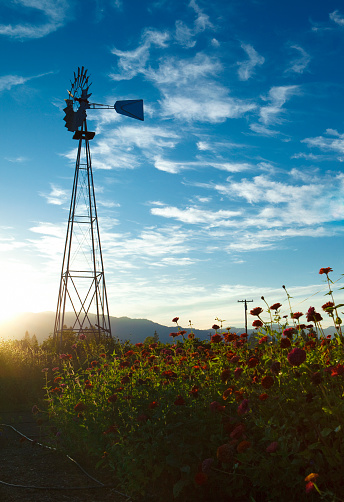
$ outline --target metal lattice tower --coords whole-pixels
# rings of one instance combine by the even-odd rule
[[[143,120],[143,104],[142,100],[117,101],[114,106],[91,103],[87,100],[90,96],[87,72],[82,66],[75,75],[69,92],[69,99],[66,99],[65,120],[67,129],[74,132],[73,139],[78,140],[78,146],[74,178],[66,236],[54,330],[54,339],[62,344],[63,334],[66,330],[78,333],[86,332],[92,333],[99,341],[102,335],[111,336],[111,329],[99,229],[89,141],[94,138],[95,133],[87,130],[86,109],[115,109],[118,113]],[[73,313],[73,324],[67,328],[65,324],[67,311]]]

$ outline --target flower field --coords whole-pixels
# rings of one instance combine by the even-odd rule
[[[335,305],[329,275],[331,268],[319,270],[326,276],[332,301],[325,303],[321,314],[311,307],[306,314],[291,311],[288,317],[280,318],[280,304],[269,305],[263,297],[264,308],[257,306],[251,310],[251,323],[257,328],[254,336],[238,335],[217,325],[212,326],[215,332],[209,341],[197,340],[191,330],[181,330],[178,318],[174,318],[176,329],[171,335],[171,344],[152,343],[92,345],[85,335],[80,335],[68,353],[59,354],[58,364],[44,368],[46,400],[46,407],[34,406],[33,411],[39,418],[46,412],[58,427],[57,439],[70,454],[88,455],[133,501],[200,501],[239,502],[344,501],[344,485],[342,461],[344,453],[344,365],[343,340],[339,311],[344,305]],[[321,328],[322,314],[332,318],[337,331],[333,337],[325,337]],[[290,303],[291,298],[286,290],[286,301]],[[300,324],[303,317],[308,324]]]

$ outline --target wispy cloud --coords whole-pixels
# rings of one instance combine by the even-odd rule
[[[159,30],[146,29],[141,38],[141,44],[135,49],[131,51],[122,51],[115,48],[111,52],[119,58],[118,65],[119,73],[111,73],[109,77],[116,81],[125,80],[129,80],[136,76],[137,74],[146,72],[146,65],[150,56],[150,51],[152,47],[165,48],[167,47],[170,36],[168,32],[158,31]]]
[[[0,77],[0,92],[7,90],[11,90],[12,87],[15,87],[19,85],[23,85],[27,82],[31,80],[36,79],[50,74],[53,72],[49,72],[47,73],[41,74],[33,76],[25,77],[17,75],[5,75]]]
[[[51,193],[47,194],[40,192],[39,195],[40,195],[46,199],[48,204],[58,205],[62,205],[63,204],[67,201],[69,194],[67,191],[51,183],[50,185],[51,187]]]
[[[23,40],[41,38],[48,35],[63,26],[66,23],[70,8],[68,0],[17,0],[13,3],[13,7],[19,4],[20,9],[23,9],[23,18],[27,9],[35,9],[39,11],[47,18],[47,22],[42,24],[19,23],[17,24],[0,24],[0,34],[13,38]]]
[[[250,59],[238,63],[239,68],[238,71],[239,79],[243,81],[247,81],[253,75],[255,67],[261,65],[265,62],[265,58],[259,55],[256,51],[251,45],[247,44],[241,44],[242,49],[245,51],[249,58]]]
[[[335,152],[338,154],[344,154],[344,134],[340,134],[338,131],[331,129],[327,129],[325,132],[326,136],[321,136],[310,138],[306,138],[300,142],[308,144],[306,145],[313,148],[314,147],[324,151],[330,151]]]
[[[286,72],[292,72],[300,74],[304,73],[304,72],[307,68],[311,60],[311,58],[309,54],[301,47],[297,45],[291,45],[290,48],[295,50],[298,52],[299,56],[292,60],[289,66],[286,70]]]
[[[340,14],[338,10],[335,10],[335,11],[329,14],[329,18],[335,23],[341,26],[344,26],[344,16],[341,14]]]
[[[20,156],[16,157],[5,157],[5,160],[12,163],[23,163],[28,161],[28,158],[23,156]]]
[[[181,171],[191,169],[198,169],[208,167],[212,167],[219,170],[234,173],[236,173],[252,169],[254,167],[248,163],[238,163],[222,161],[222,162],[199,158],[199,160],[182,162],[183,161],[173,161],[165,159],[160,156],[155,156],[154,160],[154,164],[156,169],[174,174],[180,173]]]
[[[182,210],[173,206],[166,206],[164,207],[156,207],[151,209],[151,214],[162,217],[175,219],[184,223],[193,224],[205,224],[211,228],[219,226],[224,227],[233,226],[231,219],[241,214],[240,211],[223,210],[215,211],[200,209],[196,207],[189,207]]]
[[[299,93],[299,86],[292,85],[290,86],[280,86],[272,87],[269,92],[267,97],[263,99],[269,102],[269,104],[260,108],[260,119],[264,125],[268,125],[281,122],[281,120],[279,116],[283,111],[282,107],[290,97],[294,95]]]

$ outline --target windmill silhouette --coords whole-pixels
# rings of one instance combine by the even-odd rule
[[[117,101],[113,106],[89,102],[89,88],[91,84],[86,70],[82,66],[74,76],[64,110],[65,114],[64,121],[68,130],[74,132],[73,139],[78,140],[78,145],[74,178],[63,258],[54,330],[54,340],[59,342],[61,347],[64,332],[72,330],[77,333],[90,333],[100,340],[103,335],[111,337],[111,329],[105,279],[94,186],[89,141],[93,139],[96,133],[87,130],[86,109],[115,109],[117,113],[143,121],[143,100],[135,100]],[[72,324],[68,329],[65,324],[67,311],[73,313]]]

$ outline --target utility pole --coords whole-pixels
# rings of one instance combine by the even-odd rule
[[[245,305],[245,331],[247,334],[247,303],[249,302],[253,302],[253,300],[248,300],[244,299],[246,300],[238,300],[238,302],[246,304]]]

